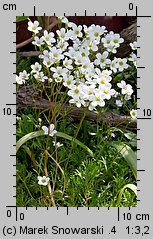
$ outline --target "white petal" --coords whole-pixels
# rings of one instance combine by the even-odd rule
[[[50,124],[50,125],[49,129],[50,127],[50,131],[54,130],[54,126],[55,128],[54,124]]]
[[[45,135],[48,135],[48,128],[46,126],[42,126],[42,130],[43,130]]]

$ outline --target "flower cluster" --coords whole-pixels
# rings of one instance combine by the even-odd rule
[[[125,40],[118,35],[111,31],[109,33],[105,26],[101,26],[92,24],[91,26],[81,25],[77,26],[75,23],[69,22],[67,18],[63,17],[59,17],[59,21],[66,26],[56,31],[56,35],[52,32],[44,31],[43,36],[39,37],[36,35],[41,29],[37,21],[28,23],[28,29],[34,33],[34,39],[33,44],[39,48],[41,52],[39,57],[42,62],[41,64],[37,62],[31,66],[31,73],[29,74],[25,71],[21,72],[15,81],[19,84],[23,84],[30,78],[43,82],[47,81],[54,83],[63,84],[67,89],[67,93],[70,98],[69,103],[74,104],[78,107],[88,107],[89,110],[95,110],[99,107],[104,107],[107,101],[108,101],[113,97],[119,97],[119,93],[115,91],[117,89],[121,90],[120,95],[123,95],[125,100],[129,100],[133,92],[132,86],[128,84],[124,81],[118,82],[114,86],[113,79],[114,74],[121,72],[131,67],[130,64],[133,63],[136,67],[136,56],[133,52],[129,58],[118,58],[114,56],[117,51],[117,49]],[[133,50],[136,50],[137,44],[136,42],[130,44]],[[118,98],[115,105],[122,106],[122,101]],[[48,129],[43,128],[45,134],[48,134]],[[50,132],[52,132],[52,128],[50,128]]]

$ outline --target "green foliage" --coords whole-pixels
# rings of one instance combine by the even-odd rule
[[[74,135],[78,122],[72,121],[66,118],[61,124],[60,119],[57,128],[64,133],[58,132],[56,138],[65,145],[58,149],[58,162],[65,174],[66,180],[66,190],[62,196],[63,180],[61,173],[57,173],[56,182],[54,192],[54,199],[57,206],[91,206],[93,207],[98,206],[102,207],[113,206],[136,206],[136,199],[133,195],[133,191],[122,190],[126,184],[136,184],[136,181],[133,177],[133,173],[128,164],[128,160],[123,160],[125,154],[122,154],[123,144],[120,140],[127,144],[126,150],[129,150],[129,146],[134,139],[134,134],[113,128],[99,126],[94,123],[84,122],[81,128],[78,136],[81,141],[79,141],[74,140],[74,144],[72,146],[73,138],[69,135]],[[17,138],[19,139],[17,143],[17,206],[51,206],[50,197],[47,187],[39,186],[37,178],[38,175],[44,175],[44,166],[46,142],[46,138],[47,138],[41,130],[32,133],[28,133],[31,129],[34,130],[38,122],[33,109],[33,116],[31,109],[26,109],[17,125]],[[48,175],[50,179],[51,186],[53,187],[56,167],[55,163],[48,159]],[[55,150],[52,143],[54,139],[49,136],[48,150],[54,158],[55,156]],[[85,146],[85,142],[94,153],[94,157],[89,153]],[[40,125],[46,125],[47,123],[44,118]],[[114,140],[111,136],[111,132],[114,132],[116,136]],[[82,140],[83,148],[80,144]],[[85,138],[82,137],[85,133]],[[134,150],[134,145],[132,146]]]
[[[129,165],[131,168],[135,177],[136,179],[137,177],[137,157],[135,152],[134,154],[134,151],[127,145],[123,143],[113,142],[113,144],[112,144],[118,151],[123,157]]]
[[[17,137],[17,179],[17,189],[16,194],[17,198],[16,205],[20,207],[28,206],[29,207],[44,207],[53,205],[49,191],[47,187],[38,185],[37,176],[42,176],[46,175],[46,169],[50,180],[50,184],[53,196],[56,206],[87,207],[113,207],[120,206],[129,207],[137,205],[136,197],[136,149],[137,147],[136,134],[127,130],[126,127],[123,129],[118,129],[102,123],[102,124],[87,121],[83,118],[79,121],[67,116],[66,112],[62,113],[57,110],[38,110],[28,107],[24,110],[17,109],[17,115],[22,118],[17,121],[17,127],[16,131]],[[131,66],[130,71],[115,74],[111,84],[115,84],[123,80],[135,87],[135,83],[136,69]],[[17,54],[17,74],[24,69],[28,72],[32,71],[30,66],[36,62],[35,56],[29,59],[22,59],[19,52]],[[120,114],[129,114],[129,110],[136,105],[135,97],[125,105],[122,109],[114,107],[114,103],[106,103],[107,110]],[[61,89],[58,89],[58,95],[55,95],[55,89],[52,84],[51,86],[46,86],[46,95],[49,99],[61,99],[65,95],[61,93]],[[45,135],[41,128],[43,125],[47,126],[51,123],[56,123],[57,134],[53,137],[49,137]],[[64,181],[59,166],[63,170],[66,181],[66,188],[64,193],[62,192]],[[53,145],[53,140],[62,143],[62,147],[56,148]],[[17,17],[17,21],[26,20],[26,17]],[[52,157],[46,156],[46,150]],[[33,83],[31,78],[29,84]],[[62,103],[66,101],[65,97]],[[56,163],[52,159],[56,159]]]
[[[17,16],[16,18],[16,22],[20,22],[26,20],[28,20],[28,17],[26,16]]]

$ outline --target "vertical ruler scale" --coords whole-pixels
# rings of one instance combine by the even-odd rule
[[[35,1],[31,1],[28,5],[25,1],[21,4],[18,0],[8,3],[3,1],[0,5],[1,20],[0,25],[5,37],[1,42],[0,48],[2,55],[3,63],[2,67],[1,88],[1,149],[2,149],[0,174],[1,180],[1,200],[0,207],[1,211],[0,226],[1,239],[13,236],[16,238],[77,238],[121,238],[122,235],[125,238],[152,238],[153,235],[152,224],[153,226],[152,215],[153,217],[151,184],[152,180],[152,161],[151,146],[153,129],[152,114],[153,109],[152,106],[153,99],[152,90],[153,85],[152,80],[153,71],[151,67],[152,57],[152,37],[150,32],[153,26],[153,20],[150,15],[150,8],[145,2],[133,1],[120,1],[101,3],[101,0],[97,3],[87,2],[84,3],[67,1],[63,3],[56,2],[51,5],[49,1],[36,5]],[[15,18],[20,15],[46,16],[53,15],[79,16],[83,15],[98,16],[104,15],[111,16],[137,16],[138,52],[137,90],[138,94],[138,126],[137,133],[138,147],[137,154],[138,160],[137,164],[138,182],[138,208],[81,208],[80,207],[72,208],[67,207],[63,208],[16,208],[16,155],[15,151],[16,143],[16,121],[15,78],[16,58],[15,60],[16,51],[15,47],[16,41],[15,37],[16,29]]]

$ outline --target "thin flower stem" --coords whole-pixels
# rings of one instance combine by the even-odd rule
[[[66,180],[65,175],[63,170],[57,161],[51,156],[47,150],[45,150],[45,153],[53,160],[60,170],[62,174],[64,182],[64,186],[62,192],[62,197],[64,194],[64,192],[66,188]]]
[[[58,153],[56,145],[57,143],[57,139],[55,134],[55,159],[58,164]],[[56,182],[57,175],[58,169],[58,165],[56,164],[55,176],[53,186],[53,192],[55,190]],[[55,130],[56,128],[56,116],[54,120]]]
[[[52,204],[55,208],[56,207],[55,200],[54,202],[53,192],[51,188],[50,182],[48,182],[48,189],[51,199]],[[48,159],[48,155],[46,153],[48,151],[45,150],[45,157],[44,168],[45,176],[48,177],[47,163]]]
[[[71,143],[71,149],[69,153],[69,156],[68,156],[65,168],[67,169],[68,163],[69,163],[69,159],[70,159],[73,147],[74,143],[75,138],[76,139],[80,129],[85,118],[86,114],[88,110],[88,108],[85,108],[83,115],[80,121],[79,126],[78,126],[73,139]]]

